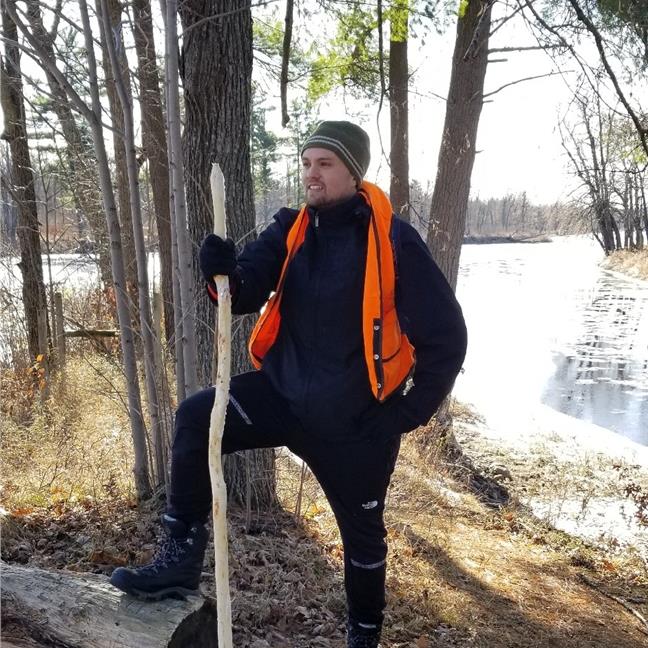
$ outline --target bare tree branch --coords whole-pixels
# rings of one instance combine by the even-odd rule
[[[480,39],[482,25],[488,13],[497,0],[487,0],[486,4],[482,6],[480,16],[476,26],[470,43],[462,59],[466,61],[476,56],[478,50],[480,45],[479,41]],[[487,39],[489,35],[487,34]]]
[[[5,3],[6,11],[23,34],[39,58],[39,64],[53,75],[64,89],[79,111],[91,124],[96,117],[93,112],[76,92],[67,79],[58,68],[55,62],[50,60],[46,50],[42,46],[40,42],[30,31],[17,14],[12,3]]]
[[[614,86],[620,101],[621,101],[633,122],[638,133],[644,150],[648,156],[648,128],[644,127],[638,116],[627,100],[618,82],[617,78],[608,61],[605,51],[602,37],[599,31],[580,6],[577,0],[569,0],[579,20],[584,24],[586,28],[593,36],[603,65]]]
[[[511,13],[498,20],[496,25],[492,28],[490,32],[489,37],[491,37],[505,24],[521,11],[523,7],[519,4],[518,7],[514,9]],[[492,26],[494,25],[496,21],[492,21]],[[531,0],[529,1],[535,1]]]
[[[286,7],[284,35],[283,44],[280,87],[281,99],[282,125],[285,127],[288,123],[290,118],[288,113],[287,102],[287,96],[288,76],[290,53],[292,32],[293,20],[293,12],[294,4],[293,0],[287,0]]]
[[[61,20],[81,34],[83,30],[82,26],[73,20],[61,10],[57,7],[53,7],[42,1],[29,0],[26,4],[31,5],[37,4],[39,7],[44,8],[53,13],[55,17],[55,23]],[[44,35],[50,36],[53,41],[56,34],[51,29],[49,32],[43,30]],[[18,7],[15,9],[18,11],[29,20],[29,10],[26,12]],[[93,39],[96,45],[101,46],[101,44],[98,39],[94,38]]]
[[[504,84],[495,90],[484,94],[483,97],[484,99],[494,95],[506,88],[520,83],[541,78],[542,78],[569,73],[574,71],[552,71],[552,72],[539,75],[535,75]]]
[[[561,46],[557,45],[537,45],[535,46],[515,46],[496,48],[489,48],[488,53],[511,52],[522,51],[541,50],[545,50],[551,48],[557,48]]]
[[[586,67],[573,47],[556,28],[548,24],[540,15],[533,6],[533,2],[530,0],[518,0],[519,6],[522,8],[528,8],[537,22],[543,29],[556,37],[564,48],[569,51],[578,63],[587,79],[591,83]],[[540,39],[536,36],[536,37],[540,45]]]
[[[56,0],[56,6],[54,10],[54,20],[51,28],[49,32],[49,37],[53,40],[58,32],[58,27],[62,14],[62,4],[63,0]]]

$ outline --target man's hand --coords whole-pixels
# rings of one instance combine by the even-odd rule
[[[214,234],[209,234],[204,240],[200,248],[199,257],[200,267],[204,277],[207,282],[212,282],[215,275],[233,276],[236,268],[236,257],[235,246],[233,240],[229,238],[225,240]]]
[[[403,408],[404,396],[396,395],[389,398],[384,404],[373,403],[369,411],[364,414],[359,423],[360,428],[360,432],[363,438],[371,438],[377,440],[385,440],[411,431],[417,428],[419,425],[404,413]]]

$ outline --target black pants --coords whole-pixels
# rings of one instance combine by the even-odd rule
[[[288,405],[261,371],[256,371],[232,377],[223,440],[223,453],[229,453],[241,450],[285,446],[306,462],[320,483],[334,512],[343,541],[345,560],[345,584],[350,618],[359,623],[379,626],[382,622],[385,597],[386,532],[383,519],[385,495],[396,460],[400,443],[399,437],[388,441],[354,440],[330,442],[310,436],[290,411]],[[208,438],[210,414],[214,399],[214,389],[210,388],[197,393],[181,403],[176,414],[175,435],[172,452],[171,479],[168,514],[189,521],[206,520],[211,509],[211,489],[208,464]]]

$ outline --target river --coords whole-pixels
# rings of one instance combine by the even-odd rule
[[[463,308],[469,332],[469,346],[463,372],[458,378],[455,393],[459,398],[470,402],[492,423],[511,423],[521,429],[526,414],[547,406],[567,416],[611,431],[642,445],[648,445],[648,283],[626,278],[600,268],[603,253],[597,243],[588,237],[557,237],[551,243],[467,245],[462,248],[457,294]]]

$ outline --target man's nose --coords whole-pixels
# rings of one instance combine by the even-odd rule
[[[313,180],[318,178],[319,176],[319,170],[314,165],[309,167],[305,170],[305,171],[304,175],[307,180]]]

